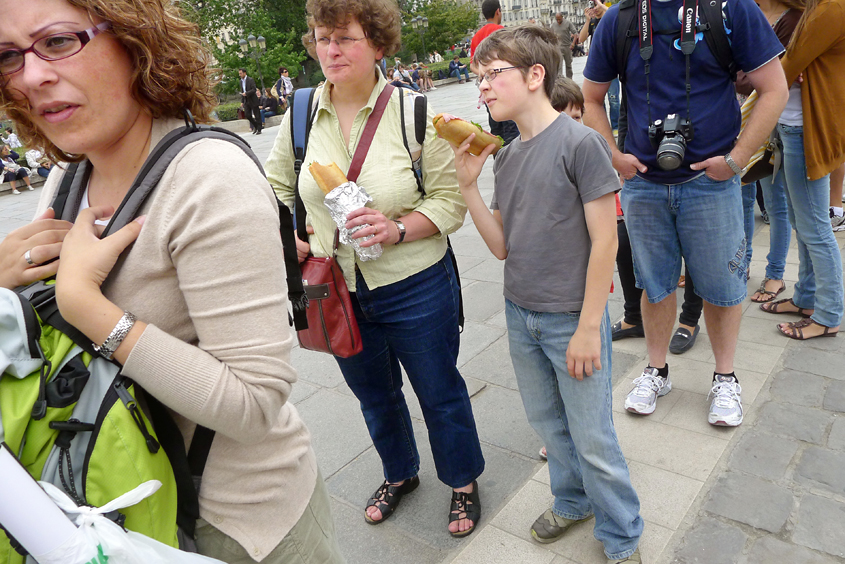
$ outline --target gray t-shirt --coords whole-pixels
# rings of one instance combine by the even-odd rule
[[[501,211],[508,255],[504,267],[504,297],[524,308],[541,312],[576,312],[582,309],[591,244],[584,212],[584,204],[619,190],[620,185],[611,163],[611,153],[604,139],[596,132],[561,114],[553,123],[538,135],[524,143],[519,137],[498,153],[494,166],[494,193],[490,209]]]
[[[572,40],[572,34],[578,33],[578,31],[573,23],[563,17],[561,24],[558,24],[556,20],[552,21],[550,28],[558,37],[559,43],[561,47],[567,47],[571,46]]]

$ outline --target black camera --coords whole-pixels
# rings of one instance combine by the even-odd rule
[[[686,144],[693,139],[693,128],[691,123],[688,119],[680,117],[676,114],[669,114],[665,120],[656,120],[649,126],[648,133],[651,144],[657,148],[657,164],[663,170],[669,171],[677,169],[683,161],[685,154]]]

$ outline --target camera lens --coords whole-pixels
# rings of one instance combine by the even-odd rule
[[[660,142],[657,153],[657,162],[659,167],[663,170],[669,171],[677,169],[681,165],[684,158],[686,143],[684,138],[680,135],[675,135],[671,137],[666,136]]]

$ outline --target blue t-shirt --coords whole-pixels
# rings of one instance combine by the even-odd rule
[[[693,140],[688,142],[683,165],[674,171],[664,171],[657,166],[656,149],[649,140],[648,129],[650,123],[673,113],[683,117],[687,115],[685,84],[685,58],[679,46],[683,0],[658,1],[651,0],[654,47],[649,78],[650,116],[646,101],[646,79],[637,37],[633,38],[626,66],[625,98],[627,105],[628,132],[625,142],[625,152],[633,154],[648,167],[648,172],[640,175],[653,183],[681,183],[702,173],[689,169],[690,164],[729,153],[740,130],[741,117],[733,83],[710,50],[701,31],[696,36],[696,47],[690,58],[690,114],[694,132]],[[784,49],[759,7],[751,0],[728,0],[721,3],[734,61],[744,72],[751,72],[778,56]],[[602,18],[594,34],[584,76],[593,82],[606,83],[617,77],[616,44],[616,27],[619,10],[618,4],[611,7]],[[678,30],[674,35],[658,34],[665,30]],[[639,14],[639,5],[630,8]]]

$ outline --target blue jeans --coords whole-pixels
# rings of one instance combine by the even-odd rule
[[[746,253],[745,251],[746,264],[750,266],[752,255],[752,241],[754,234],[755,224],[754,211],[754,207],[756,200],[756,183],[742,185],[743,224],[746,243]]]
[[[417,476],[420,461],[410,416],[402,389],[401,363],[422,407],[438,477],[443,482],[453,488],[462,487],[472,483],[484,470],[484,461],[466,386],[456,366],[460,338],[458,324],[459,287],[448,252],[442,259],[432,266],[399,282],[370,290],[359,271],[356,277],[356,291],[352,296],[353,308],[362,337],[363,352],[349,358],[336,358],[346,381],[359,401],[371,437],[382,460],[385,478],[394,483]]]
[[[612,130],[618,130],[620,110],[620,84],[618,78],[614,78],[611,82],[608,90],[607,97],[609,104],[609,113]]]
[[[275,116],[276,114],[274,111],[261,109],[260,111],[262,124],[264,124],[266,120],[266,117]]]
[[[675,291],[680,274],[682,256],[695,282],[695,292],[707,302],[720,307],[729,307],[740,303],[745,299],[747,291],[747,264],[740,182],[738,176],[719,183],[702,174],[681,184],[656,184],[637,176],[625,181],[620,196],[632,249],[637,286],[645,290],[650,303],[660,302]]]
[[[469,77],[468,71],[466,67],[465,67],[461,69],[455,69],[451,71],[450,76],[454,77],[461,78],[461,73],[463,73],[467,82],[470,78]]]
[[[567,369],[566,350],[579,322],[579,313],[541,313],[523,308],[506,299],[506,315],[510,352],[520,392],[529,422],[542,439],[546,447],[552,492],[555,497],[553,508],[554,513],[567,519],[580,519],[595,513],[594,535],[603,544],[606,555],[612,559],[621,559],[631,555],[637,547],[643,528],[638,497],[631,484],[627,465],[617,440],[611,410],[611,338],[609,317],[606,308],[601,323],[601,369],[579,381],[569,376]]]
[[[793,302],[800,308],[815,309],[812,320],[829,328],[840,325],[843,314],[843,269],[840,251],[830,224],[829,213],[829,175],[816,180],[808,180],[804,149],[803,127],[777,125],[784,147],[783,170],[786,180],[789,218],[796,231],[799,255],[799,278],[794,287]]]
[[[783,167],[774,179],[770,176],[759,180],[765,202],[766,208],[770,221],[770,248],[767,258],[767,264],[765,277],[772,280],[778,280],[783,279],[792,229],[788,215],[788,206]]]

